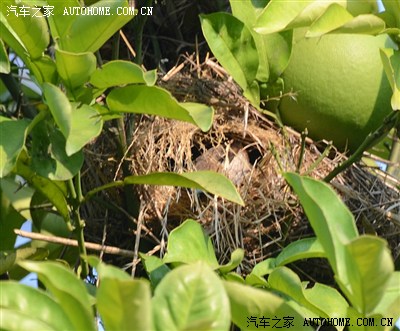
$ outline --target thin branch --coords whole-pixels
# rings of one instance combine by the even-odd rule
[[[61,237],[44,235],[42,234],[29,232],[17,229],[14,229],[14,233],[23,237],[38,240],[54,243],[60,244],[68,246],[78,247],[78,240],[69,239]],[[133,258],[135,253],[132,251],[121,249],[117,247],[97,244],[95,243],[85,242],[85,247],[89,250],[100,251],[104,251],[104,253],[123,256]]]

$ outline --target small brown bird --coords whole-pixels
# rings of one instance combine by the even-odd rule
[[[241,185],[251,171],[251,166],[247,152],[237,143],[233,143],[226,146],[225,148],[221,145],[213,147],[207,150],[194,161],[194,164],[197,170],[212,170],[226,175],[237,187]]]

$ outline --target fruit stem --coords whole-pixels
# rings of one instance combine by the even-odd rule
[[[372,133],[371,132],[359,147],[354,154],[353,154],[346,160],[331,171],[323,180],[328,183],[335,177],[340,173],[349,167],[354,163],[360,160],[363,155],[363,151],[367,150],[373,146],[388,134],[393,127],[397,124],[398,118],[398,111],[393,111],[386,117],[383,123],[377,130]]]

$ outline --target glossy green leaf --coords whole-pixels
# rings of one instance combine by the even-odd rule
[[[287,0],[271,0],[259,16],[257,21],[254,27],[257,32],[263,34],[267,34],[282,31],[288,28],[293,21],[302,17],[301,14],[304,13],[306,8],[315,1],[311,0],[305,1],[297,1],[295,2]],[[303,15],[303,19],[297,23],[301,26],[305,26],[310,23],[323,12],[327,5],[320,3],[319,4],[315,4],[316,8],[308,13],[308,15]],[[329,2],[331,1],[325,1],[325,3]]]
[[[269,79],[270,72],[268,57],[266,56],[267,52],[266,39],[269,38],[255,32],[252,28],[256,21],[257,17],[265,6],[268,1],[267,0],[249,1],[233,1],[231,0],[230,3],[233,15],[244,23],[249,28],[255,42],[258,53],[259,65],[256,77],[257,80],[261,82],[267,82]]]
[[[398,309],[400,306],[400,293],[399,289],[400,279],[400,270],[392,273],[390,278],[385,289],[385,291],[378,305],[375,307],[374,312],[378,313],[385,317],[390,317],[394,320],[398,319],[399,315],[398,313]],[[389,327],[387,330],[391,330]]]
[[[10,64],[4,43],[2,39],[0,39],[0,73],[8,74],[10,71]]]
[[[390,251],[387,246],[387,242],[380,238],[366,235],[355,239],[345,246],[348,253],[348,258],[346,262],[348,270],[351,289],[351,297],[348,298],[357,310],[366,316],[374,312],[375,307],[378,305],[384,294],[389,281],[394,271],[394,266]]]
[[[55,62],[47,55],[45,55],[40,58],[35,60],[31,62],[31,69],[35,76],[38,82],[41,84],[45,82],[55,84],[57,83],[59,78],[58,76]]]
[[[303,208],[324,251],[336,275],[340,276],[344,286],[348,285],[350,275],[347,271],[346,258],[348,254],[344,246],[359,235],[356,228],[353,216],[341,200],[329,185],[323,182],[307,177],[302,177],[294,173],[285,173],[284,177],[298,196]]]
[[[60,129],[63,134],[66,139],[69,134],[71,126],[71,121],[72,107],[67,97],[59,88],[54,85],[47,83],[43,83],[43,90],[46,102],[56,123]]]
[[[71,126],[68,137],[66,143],[66,152],[67,156],[71,156],[79,151],[88,143],[93,139],[97,137],[101,132],[103,124],[103,121],[96,110],[92,107],[88,105],[84,104],[78,108],[74,108],[71,115]]]
[[[202,261],[214,269],[218,267],[218,262],[216,258],[212,242],[208,235],[203,230],[200,224],[194,220],[188,219],[178,227],[171,231],[168,238],[167,253],[163,259],[163,263],[184,263],[188,264],[197,262],[198,261]]]
[[[80,53],[73,53],[62,50],[57,47],[55,53],[56,59],[55,63],[56,63],[57,70],[59,75],[69,89],[74,89],[81,86],[88,81],[91,75],[96,69],[96,58],[94,54],[90,52]]]
[[[307,238],[291,242],[289,245],[285,246],[276,258],[275,262],[277,266],[282,266],[302,259],[327,257],[326,256],[322,246],[317,238]]]
[[[35,15],[37,11],[31,6],[25,6],[28,15],[25,16],[21,15],[17,16],[11,13],[7,17],[5,10],[7,6],[14,5],[18,6],[16,9],[18,13],[23,4],[17,3],[11,0],[4,0],[1,8],[9,26],[13,29],[6,34],[12,34],[16,41],[15,35],[18,35],[19,40],[26,49],[32,59],[40,58],[50,41],[46,20],[43,16]]]
[[[266,330],[273,330],[278,327],[283,328],[292,328],[301,331],[310,331],[314,329],[309,326],[303,326],[304,322],[304,316],[293,308],[279,296],[273,293],[255,288],[235,282],[224,282],[224,286],[229,297],[232,319],[233,323],[243,330],[258,330],[262,328]],[[276,316],[280,321],[271,320]],[[260,324],[260,320],[265,322],[264,326]],[[277,322],[274,329],[271,327]]]
[[[375,35],[380,33],[384,31],[385,27],[385,22],[381,19],[375,15],[371,14],[366,14],[364,15],[356,16],[350,21],[344,24],[344,25],[333,31],[333,33],[339,33],[366,34]]]
[[[153,317],[155,330],[229,330],[231,317],[228,298],[223,285],[218,276],[204,263],[198,261],[198,263],[179,267],[168,273],[156,289],[152,301]]]
[[[49,199],[37,190],[33,196],[31,201],[32,217],[33,226],[31,231],[40,233],[44,235],[61,237],[66,238],[71,238],[71,230],[63,218],[58,214],[57,214],[55,209],[50,207],[44,208],[44,206],[51,206]],[[66,260],[73,265],[78,257],[77,253],[78,249],[75,247],[66,247],[62,245],[38,240],[32,240],[31,245],[33,247],[39,247],[48,249],[50,253],[49,258],[58,258],[61,251],[63,251],[63,259]]]
[[[177,186],[202,190],[218,196],[238,204],[241,205],[245,205],[234,185],[224,176],[218,173],[210,171],[196,171],[198,172],[184,173],[180,174],[172,173],[161,173],[163,172],[139,176],[129,176],[124,179],[124,184],[137,184],[158,185]]]
[[[257,287],[264,287],[268,288],[270,286],[264,277],[264,276],[268,275],[277,267],[275,258],[269,258],[265,260],[256,264],[249,275],[247,275],[246,280],[245,278],[246,284],[251,285]]]
[[[264,44],[265,52],[263,56],[266,54],[270,68],[270,75],[269,80],[274,83],[282,74],[288,65],[290,57],[292,50],[292,45],[293,33],[290,29],[290,31],[284,31],[279,33],[275,33],[263,36],[262,35],[262,39]],[[259,45],[257,42],[257,48]]]
[[[152,330],[151,303],[151,290],[148,282],[144,280],[135,280],[131,279],[125,280],[109,278],[102,278],[96,295],[97,303],[97,307],[106,330]]]
[[[230,260],[227,264],[223,265],[218,268],[218,271],[222,273],[223,274],[225,274],[231,271],[239,266],[242,261],[244,257],[244,250],[242,249],[236,249],[236,250],[232,252]]]
[[[16,228],[20,228],[22,224],[26,221],[24,217],[14,209],[10,200],[3,191],[1,187],[0,188],[0,243],[0,250],[10,250],[14,248],[15,243],[16,239],[16,235],[13,230]]]
[[[195,126],[196,125],[204,132],[208,131],[212,125],[214,112],[213,108],[208,106],[204,104],[188,102],[179,103],[179,106],[185,109],[194,121]]]
[[[103,263],[97,256],[87,256],[86,258],[89,264],[95,268],[96,268],[98,274],[101,279],[109,278],[110,279],[123,280],[123,281],[133,279],[126,272],[121,269],[114,266]]]
[[[201,105],[178,103],[169,92],[159,87],[152,86],[133,85],[113,90],[107,97],[107,103],[111,111],[116,112],[121,112],[147,114],[160,116],[187,122],[194,124],[200,127],[204,131],[208,131],[212,124],[213,114],[212,107]]]
[[[25,47],[25,46],[17,33],[13,28],[8,22],[6,17],[3,13],[3,8],[1,8],[0,15],[0,23],[1,39],[15,51],[21,58],[25,63],[28,58],[28,53]],[[2,3],[0,4],[4,6],[5,7]]]
[[[232,12],[232,14],[246,24],[246,25],[251,26],[255,23],[257,16],[261,14],[266,5],[268,4],[269,0],[254,0],[249,2],[230,0],[230,4]]]
[[[347,316],[346,313],[349,305],[345,298],[334,288],[320,283],[315,283],[311,288],[303,290],[303,292],[305,299],[316,307],[323,311],[328,316],[331,318],[342,318]],[[338,329],[343,329],[343,327],[338,327]]]
[[[276,258],[269,258],[265,260],[256,264],[251,273],[252,274],[260,276],[263,276],[268,275],[277,267]]]
[[[21,151],[24,146],[25,140],[25,131],[29,124],[29,121],[25,120],[12,120],[2,116],[0,116],[0,178],[2,178],[9,174],[13,169],[17,161],[17,159]]]
[[[141,260],[143,264],[151,283],[152,287],[152,288],[156,288],[157,286],[160,282],[170,270],[170,269],[163,261],[163,260],[155,256],[149,256],[144,254],[140,254]]]
[[[213,14],[200,16],[203,33],[211,50],[221,64],[235,80],[244,91],[252,84],[256,77],[259,65],[258,52],[252,35],[248,27],[242,22],[233,16],[227,13],[215,13]]]
[[[400,50],[395,50],[391,48],[387,49],[380,49],[380,53],[385,72],[393,91],[393,95],[391,99],[391,105],[394,110],[400,109]]]
[[[0,275],[8,271],[12,268],[21,260],[29,259],[30,260],[42,260],[48,256],[48,251],[43,248],[25,247],[27,248],[13,249],[15,250],[0,251]]]
[[[287,267],[278,267],[268,276],[268,282],[272,288],[287,295],[306,308],[322,317],[341,317],[345,316],[348,305],[345,299],[335,290],[330,291],[327,286],[322,286],[315,287],[314,292],[307,296],[306,294],[308,290],[304,289],[306,284],[303,285],[298,275]],[[325,297],[321,295],[330,295]],[[313,299],[311,302],[308,298]]]
[[[157,77],[155,71],[144,72],[142,68],[138,65],[132,62],[119,60],[114,60],[116,61],[111,61],[105,64],[100,68],[95,71],[91,77],[90,82],[93,85],[99,88],[107,88],[115,86],[120,86],[130,84],[146,84],[150,86],[154,84]]]
[[[351,21],[353,17],[344,7],[336,3],[332,3],[325,11],[323,14],[314,21],[309,29],[306,34],[306,37],[318,37],[322,35],[338,28]]]
[[[63,192],[58,185],[54,182],[46,178],[37,175],[34,171],[21,161],[17,164],[17,173],[23,177],[30,184],[37,190],[46,197],[52,203],[63,218],[68,224],[70,220],[69,217],[69,211],[65,196]]]
[[[18,263],[24,268],[32,272],[36,272],[38,275],[41,281],[57,300],[62,307],[65,313],[68,317],[75,330],[98,330],[95,326],[90,297],[89,296],[83,283],[74,273],[59,263],[51,262],[34,262],[22,261]]]
[[[99,15],[82,15],[76,16],[74,20],[63,22],[62,27],[68,27],[67,31],[60,36],[59,42],[60,48],[66,51],[79,53],[88,52],[95,52],[114,34],[134,17],[134,13],[131,14],[121,15],[123,8],[127,11],[128,3],[126,0],[101,0],[90,6],[91,10],[97,11],[105,8],[109,8],[109,14]]]
[[[50,15],[48,18],[49,25],[52,37],[60,42],[60,40],[63,40],[68,33],[73,22],[79,17],[75,15],[64,15],[65,8],[76,7],[80,7],[81,3],[77,0],[63,0],[63,6],[59,6],[59,0],[46,0],[48,4],[53,7],[53,14],[55,15]]]
[[[385,12],[392,16],[394,20],[394,26],[400,28],[400,4],[399,0],[382,0],[385,10]]]
[[[0,320],[0,328],[3,330],[17,331],[22,330],[71,330],[76,329],[57,301],[52,298],[43,291],[12,281],[0,282],[0,314],[2,317]]]
[[[29,208],[31,199],[34,192],[32,188],[26,185],[22,185],[22,183],[16,179],[12,177],[8,177],[0,180],[1,189],[5,195],[10,201],[13,207],[26,219],[30,219],[31,217]]]
[[[83,152],[80,150],[69,157],[66,152],[67,148],[66,146],[67,142],[62,133],[58,130],[48,125],[42,124],[44,125],[37,125],[32,132],[32,136],[34,137],[32,144],[32,169],[36,171],[37,174],[49,179],[61,181],[73,178],[79,171],[83,164]],[[81,139],[88,140],[87,136],[83,134],[82,138],[76,137],[71,138],[72,147],[75,148],[80,145],[76,142],[82,143]],[[87,131],[94,132],[93,128],[89,126]],[[69,134],[72,133],[70,129]]]

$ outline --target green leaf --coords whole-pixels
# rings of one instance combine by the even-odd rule
[[[6,74],[10,73],[10,64],[8,56],[4,43],[2,39],[0,39],[0,73],[2,73]]]
[[[350,21],[344,24],[344,25],[333,31],[333,33],[350,33],[354,34],[358,33],[374,35],[378,34],[383,32],[385,28],[385,22],[381,19],[375,15],[371,14],[366,14],[364,15],[360,15],[355,17]]]
[[[307,239],[302,239],[292,242],[288,245],[282,249],[282,250],[275,260],[276,266],[282,266],[302,259],[327,257],[321,245],[317,238],[305,238]]]
[[[341,200],[329,185],[323,182],[307,177],[302,177],[294,173],[285,173],[284,177],[291,186],[298,196],[300,201],[318,239],[335,273],[343,281],[343,285],[347,286],[350,275],[347,271],[346,259],[347,255],[345,245],[358,236],[353,216]]]
[[[123,8],[128,8],[128,4],[126,0],[100,0],[87,8],[97,11],[100,9],[109,8],[109,14],[106,13],[102,15],[80,15],[63,23],[59,28],[67,28],[66,32],[63,33],[61,29],[57,31],[62,34],[58,42],[61,49],[66,51],[79,53],[88,52],[95,52],[113,35],[134,17],[134,13],[131,14],[121,15]],[[54,1],[56,7],[58,3]]]
[[[273,330],[277,327],[284,328],[291,328],[301,331],[312,331],[313,328],[309,326],[303,326],[305,316],[303,316],[280,297],[270,292],[258,289],[235,282],[224,282],[225,289],[229,297],[232,319],[233,323],[243,330],[258,330],[261,328],[268,330]],[[279,318],[279,321],[273,321],[274,317]],[[260,321],[265,321],[264,326],[260,324]],[[274,329],[271,327],[277,322]],[[289,322],[292,323],[288,326]]]
[[[151,290],[148,282],[144,280],[136,280],[130,279],[124,280],[113,278],[100,278],[100,285],[97,291],[96,300],[97,298],[97,308],[100,314],[106,330],[153,330],[151,312]]]
[[[226,264],[221,266],[219,266],[218,271],[222,273],[222,274],[226,274],[233,270],[233,269],[237,268],[242,261],[244,257],[244,250],[238,248],[232,253],[230,261]]]
[[[294,2],[289,0],[271,0],[259,16],[254,28],[259,34],[270,34],[276,32],[282,31],[289,28],[291,23],[300,17],[307,7],[315,1],[311,0],[305,1],[298,1]],[[314,10],[314,12],[310,12],[309,15],[303,15],[304,19],[299,22],[300,26],[305,26],[313,21],[326,7],[321,4],[315,4],[318,10]],[[323,7],[319,8],[318,9],[318,5]]]
[[[34,262],[22,261],[18,263],[24,268],[32,272],[36,272],[38,275],[40,280],[53,295],[59,303],[73,325],[72,329],[79,330],[96,330],[91,304],[90,297],[86,290],[85,286],[81,280],[72,272],[59,263],[51,262]]]
[[[8,37],[10,33],[14,37],[14,42],[13,43],[19,39],[19,41],[26,49],[32,59],[40,58],[50,41],[46,19],[42,16],[35,15],[36,10],[31,6],[25,6],[25,8],[29,14],[27,16],[19,15],[17,16],[12,13],[5,17],[8,23],[8,27],[11,27],[12,30],[7,32]],[[6,5],[16,5],[18,12],[23,5],[10,0],[5,0],[1,7],[3,14],[5,14],[4,10],[6,10]],[[15,50],[16,52],[20,51],[20,48]],[[3,28],[0,29],[3,33]],[[14,36],[17,35],[18,39]]]
[[[400,293],[399,289],[400,279],[400,272],[398,271],[392,273],[385,290],[383,295],[378,305],[377,305],[373,311],[385,317],[390,317],[394,320],[398,319],[398,309],[400,305]],[[391,328],[386,328],[389,329]]]
[[[73,53],[62,50],[56,47],[56,61],[55,61],[58,73],[68,88],[72,89],[72,90],[81,86],[88,81],[91,75],[96,69],[96,58],[93,53],[88,52],[82,53]]]
[[[344,297],[333,287],[318,283],[315,283],[312,288],[307,289],[303,290],[303,292],[305,299],[316,307],[323,311],[330,318],[340,318],[347,317],[346,312],[349,305]],[[339,326],[337,328],[343,331],[344,327],[339,327]]]
[[[321,285],[316,287],[316,283],[312,291],[309,295],[305,294],[310,290],[305,289],[306,284],[302,284],[300,279],[296,273],[286,267],[278,267],[269,275],[268,282],[272,288],[281,292],[289,296],[302,306],[317,314],[319,316],[327,318],[340,317],[345,316],[348,305],[345,299],[335,290],[326,286]]]
[[[92,107],[88,105],[84,104],[78,108],[74,107],[72,111],[71,118],[71,126],[68,137],[66,143],[66,148],[65,148],[67,156],[71,156],[79,151],[88,143],[95,138],[101,133],[103,122],[97,111]]]
[[[394,270],[394,266],[393,261],[385,240],[377,237],[365,235],[357,238],[345,246],[348,253],[348,257],[346,261],[351,288],[351,297],[348,298],[356,309],[365,316],[373,313],[375,308],[381,300],[385,292],[386,288]]]
[[[270,75],[269,80],[274,83],[282,74],[288,65],[290,57],[292,50],[292,45],[293,33],[291,30],[278,33],[269,34],[269,35],[262,36],[265,50],[264,57],[267,56],[270,69]],[[259,45],[257,42],[257,48]]]
[[[31,66],[32,70],[31,70],[34,74],[39,83],[41,84],[44,82],[48,82],[53,84],[57,83],[59,78],[58,76],[55,62],[47,55],[45,55],[40,58],[35,60],[31,62]]]
[[[177,186],[202,190],[229,200],[240,205],[245,205],[234,185],[224,176],[218,173],[210,171],[196,171],[198,172],[184,173],[180,174],[172,173],[161,173],[163,172],[139,176],[129,176],[124,179],[124,184],[137,184],[158,185]]]
[[[160,282],[170,270],[170,269],[163,261],[163,260],[155,256],[149,256],[144,254],[140,254],[141,260],[143,264],[151,283],[153,289],[157,287]]]
[[[267,82],[269,79],[270,72],[268,57],[266,56],[267,52],[266,40],[264,40],[269,38],[259,34],[252,29],[256,21],[257,17],[265,6],[268,1],[266,0],[261,0],[257,1],[230,1],[233,16],[245,23],[248,28],[249,28],[255,42],[258,53],[259,65],[256,77],[257,80],[261,82]]]
[[[17,33],[13,28],[8,22],[6,17],[3,13],[3,11],[0,11],[0,31],[2,32],[1,36],[3,41],[8,45],[20,56],[22,60],[26,63],[28,58],[29,58],[28,53],[25,47],[25,46]],[[3,3],[0,4],[3,6]]]
[[[197,262],[198,261],[202,261],[214,269],[219,266],[215,254],[212,242],[208,235],[205,234],[200,224],[193,220],[188,219],[178,227],[171,231],[168,239],[167,252],[163,259],[163,263],[184,263],[188,264]]]
[[[252,274],[260,276],[263,276],[268,275],[277,267],[276,258],[269,258],[265,260],[256,264],[251,273]]]
[[[322,15],[315,20],[306,34],[306,37],[318,37],[322,35],[338,28],[342,26],[352,20],[353,16],[341,5],[336,3],[332,3],[325,11]]]
[[[90,83],[98,88],[107,88],[115,86],[120,86],[130,84],[146,84],[150,86],[154,84],[157,77],[155,71],[144,72],[140,66],[132,62],[119,60],[114,60],[116,61],[111,61],[96,70],[91,77]]]
[[[60,306],[58,302],[42,291],[13,281],[0,282],[0,301],[1,329],[18,331],[21,330],[71,330],[76,329],[75,325],[71,323],[68,317]]]
[[[48,18],[49,25],[52,37],[56,40],[62,40],[69,31],[72,24],[78,16],[74,15],[64,15],[65,8],[76,7],[80,7],[81,3],[77,0],[63,0],[63,6],[59,6],[59,0],[47,0],[48,5],[52,6],[54,15],[50,15]]]
[[[123,281],[132,279],[126,272],[121,269],[114,266],[103,263],[97,256],[87,256],[86,258],[89,264],[95,268],[96,268],[98,274],[101,279],[106,279],[106,278],[119,280],[123,280]]]
[[[24,217],[14,209],[10,200],[4,193],[2,188],[0,187],[0,242],[0,250],[10,250],[14,248],[15,243],[16,239],[16,235],[13,230],[16,228],[20,228],[22,224],[26,221]]]
[[[382,0],[385,10],[385,12],[393,17],[394,21],[394,26],[400,28],[400,2],[397,0]]]
[[[211,127],[213,122],[213,118],[214,112],[213,108],[208,106],[204,104],[188,102],[179,103],[179,106],[185,109],[192,118],[195,124],[204,132],[208,131]]]
[[[32,146],[32,170],[34,170],[43,177],[60,181],[71,179],[78,173],[82,166],[83,162],[83,152],[80,150],[69,157],[66,153],[66,140],[61,132],[50,125],[42,124],[38,124],[32,132],[33,139]],[[85,131],[82,138],[76,137],[71,138],[71,149],[76,148],[82,141],[88,139]],[[94,132],[93,127],[88,126],[88,130]],[[71,129],[68,133],[71,134]]]
[[[263,287],[268,288],[270,287],[268,283],[265,279],[264,276],[269,274],[277,267],[276,264],[275,258],[269,258],[261,262],[257,263],[249,275],[247,275],[246,280],[246,284],[251,285],[257,287]]]
[[[113,90],[107,97],[107,103],[110,109],[114,112],[120,112],[135,113],[155,115],[187,122],[197,125],[201,130],[206,131],[212,126],[213,112],[212,107],[202,105],[179,103],[172,96],[169,92],[161,88],[153,86],[139,86],[133,85]]]
[[[235,80],[244,91],[252,84],[256,77],[259,65],[258,52],[252,35],[248,27],[242,22],[233,16],[227,13],[213,13],[215,14],[203,15],[200,16],[203,33],[211,50],[221,64]]]
[[[34,194],[34,190],[30,187],[26,185],[22,185],[22,183],[15,178],[4,178],[0,180],[1,189],[5,195],[10,201],[12,205],[25,219],[31,219],[31,214],[29,209],[32,196]]]
[[[391,105],[394,110],[400,109],[400,50],[395,50],[391,48],[387,48],[385,49],[380,49],[380,53],[385,72],[390,84],[393,91],[393,95],[391,101]]]
[[[52,203],[68,225],[70,221],[69,215],[69,211],[65,196],[63,192],[58,185],[54,182],[46,178],[39,176],[31,169],[27,165],[20,161],[17,166],[17,173],[23,177],[30,184],[37,190],[46,197]]]
[[[0,178],[2,178],[9,174],[13,169],[17,161],[17,159],[21,151],[24,146],[25,140],[25,131],[29,124],[29,121],[25,120],[12,120],[2,116],[0,116]]]
[[[71,126],[71,121],[72,107],[68,99],[64,93],[57,87],[49,83],[43,83],[43,90],[46,102],[56,123],[60,129],[63,134],[66,139],[69,134]]]
[[[27,248],[13,249],[15,250],[0,251],[0,275],[8,271],[12,268],[21,260],[29,259],[30,260],[42,260],[48,256],[48,251],[43,248],[25,247]]]
[[[168,273],[156,289],[152,302],[153,316],[155,330],[229,330],[231,318],[229,308],[229,302],[223,284],[217,275],[204,263],[198,262],[199,263],[179,267]]]

